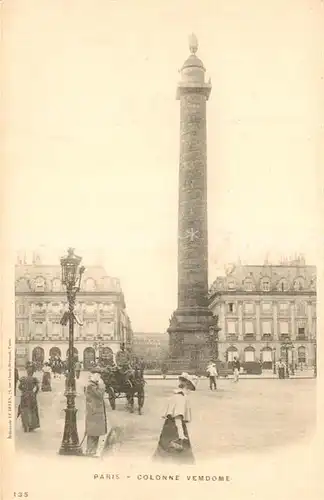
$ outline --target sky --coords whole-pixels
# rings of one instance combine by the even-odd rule
[[[5,74],[4,85],[5,107],[1,125],[5,132],[5,212],[7,232],[6,244],[11,250],[41,248],[47,261],[56,262],[67,247],[74,246],[85,266],[103,262],[108,274],[120,278],[134,331],[163,332],[177,303],[177,208],[179,141],[179,103],[175,97],[180,68],[189,54],[188,35],[194,31],[199,41],[198,55],[203,61],[213,86],[207,106],[208,162],[209,280],[211,284],[227,263],[238,260],[251,264],[260,264],[267,257],[275,262],[282,256],[304,253],[309,264],[316,264],[318,246],[321,242],[319,199],[321,195],[321,174],[319,166],[319,101],[321,77],[322,12],[320,0],[273,0],[269,2],[254,0],[147,1],[73,0],[16,0],[3,6],[5,21],[3,28]]]

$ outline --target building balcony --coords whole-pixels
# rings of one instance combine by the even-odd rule
[[[308,340],[308,337],[305,335],[297,335],[296,338],[296,340],[300,341],[304,341]]]
[[[261,340],[266,341],[272,341],[273,339],[273,335],[271,334],[263,334],[261,338]]]
[[[237,341],[238,339],[238,335],[236,334],[227,334],[226,336],[226,340],[229,341]]]
[[[256,339],[256,335],[251,333],[249,334],[245,334],[243,338],[244,338],[245,341],[255,341]]]
[[[285,342],[289,342],[291,339],[289,334],[282,334],[280,335],[279,336],[279,340]]]

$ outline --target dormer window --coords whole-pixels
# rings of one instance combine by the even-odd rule
[[[265,277],[261,281],[261,290],[265,292],[269,292],[270,290],[270,279]]]
[[[44,278],[40,277],[37,277],[35,281],[35,291],[38,292],[43,292],[45,289],[45,282]]]
[[[296,291],[300,291],[304,288],[303,284],[303,280],[300,278],[299,278],[295,280],[294,285],[294,290]]]
[[[248,278],[245,280],[244,281],[244,289],[247,291],[252,291],[253,289],[253,284],[252,279]]]
[[[90,278],[88,278],[85,283],[85,290],[90,292],[95,291],[96,287],[96,284],[94,279]]]
[[[288,281],[284,279],[283,279],[279,281],[278,289],[279,291],[284,292],[288,291],[289,287]]]
[[[236,284],[234,280],[229,280],[228,283],[228,289],[231,290],[235,290],[236,286]]]
[[[61,291],[61,283],[60,279],[57,278],[53,280],[52,285],[52,290],[53,292],[57,292]]]

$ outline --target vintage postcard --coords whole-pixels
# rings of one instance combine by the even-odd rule
[[[323,291],[323,165],[321,156],[323,59],[323,3],[319,0],[274,0],[270,2],[230,0],[125,1],[101,0],[2,0],[3,100],[1,182],[1,397],[1,498],[34,500],[179,498],[266,499],[324,498],[321,476],[322,438],[321,344]]]

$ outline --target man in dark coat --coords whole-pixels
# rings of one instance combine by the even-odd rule
[[[236,357],[234,357],[233,364],[234,382],[238,382],[239,381],[240,365],[241,367],[239,359]]]

